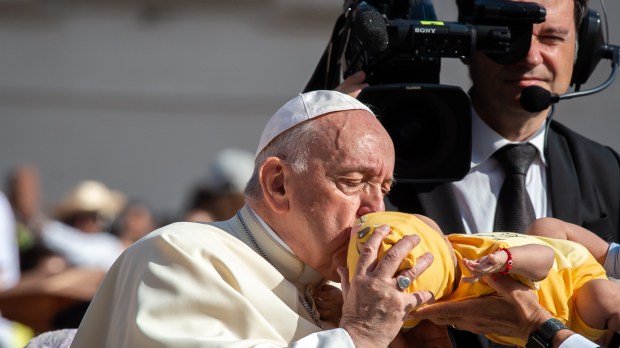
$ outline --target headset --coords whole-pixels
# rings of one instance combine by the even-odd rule
[[[601,24],[601,17],[598,11],[588,8],[580,23],[578,28],[577,49],[577,54],[573,69],[571,83],[577,91],[582,84],[586,82],[598,64],[605,54],[605,42],[603,36],[603,27]]]
[[[577,48],[576,57],[573,68],[573,74],[571,80],[571,86],[574,86],[575,91],[579,90],[581,85],[586,82],[602,58],[612,59],[612,54],[609,46],[605,41],[603,33],[603,27],[600,13],[593,9],[586,7],[577,28]],[[467,17],[472,15],[474,10],[474,0],[456,0],[459,21],[464,21]],[[606,11],[602,0],[603,10]]]
[[[531,86],[523,90],[521,96],[521,104],[526,110],[534,112],[544,110],[550,105],[563,100],[590,95],[602,91],[611,85],[616,77],[620,63],[620,46],[609,44],[603,37],[603,30],[600,15],[597,11],[587,8],[577,30],[577,50],[571,80],[572,92],[559,95],[546,90],[537,86]],[[611,60],[611,70],[606,80],[597,86],[580,91],[581,84],[585,83],[602,58]],[[605,18],[607,40],[609,40],[609,33],[604,0],[600,0]]]

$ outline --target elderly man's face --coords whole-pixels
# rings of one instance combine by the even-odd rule
[[[575,52],[576,30],[574,22],[574,0],[541,0],[537,2],[546,8],[547,13],[545,22],[534,25],[531,46],[527,56],[517,63],[512,65],[501,65],[493,61],[483,54],[479,53],[474,56],[470,65],[470,72],[475,88],[474,103],[479,113],[483,113],[492,118],[502,113],[512,114],[525,112],[520,105],[519,100],[522,89],[532,85],[537,85],[558,94],[564,93],[568,89],[572,73],[572,69]]]
[[[346,257],[351,228],[356,219],[367,213],[384,210],[383,197],[391,189],[395,156],[392,142],[388,134],[375,117],[363,110],[354,110],[329,114],[316,120],[325,131],[312,145],[307,171],[301,174],[294,174],[290,181],[291,212],[294,216],[290,223],[296,222],[295,226],[289,226],[296,232],[293,239],[287,241],[298,257],[330,280],[340,280],[335,268],[346,265]]]

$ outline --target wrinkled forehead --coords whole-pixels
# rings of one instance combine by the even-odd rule
[[[373,140],[379,140],[391,143],[391,139],[385,129],[374,115],[364,110],[350,110],[331,113],[324,115],[312,122],[316,122],[315,129],[318,137],[322,137],[331,142],[336,143],[339,148],[349,145],[356,139],[366,140],[370,143]]]
[[[327,115],[316,121],[321,123],[317,129],[317,141],[313,144],[315,149],[323,153],[328,157],[334,157],[339,160],[345,161],[346,157],[357,158],[361,161],[384,162],[392,163],[394,155],[394,149],[392,141],[388,133],[375,116],[368,112],[361,110],[352,110],[354,111],[339,112]]]

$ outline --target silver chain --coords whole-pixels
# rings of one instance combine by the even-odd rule
[[[262,257],[273,266],[276,267],[271,260],[261,248],[254,237],[249,231],[249,230],[240,214],[239,210],[236,215],[240,222],[247,236],[253,244],[260,256]],[[319,328],[323,329],[319,319],[309,302],[305,299],[298,293],[298,300],[306,310],[311,317]]]

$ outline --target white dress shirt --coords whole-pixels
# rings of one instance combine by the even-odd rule
[[[4,194],[0,191],[0,290],[12,287],[16,284],[20,277],[20,269],[19,262],[18,245],[16,237],[16,229],[15,220],[11,206]]]
[[[472,139],[471,169],[468,174],[460,181],[453,183],[456,199],[465,229],[468,234],[493,231],[494,218],[498,195],[504,180],[505,174],[499,162],[492,157],[495,151],[512,142],[504,138],[492,129],[472,109],[472,134],[476,134]],[[546,163],[544,155],[545,129],[544,125],[526,141],[537,147],[537,154],[526,175],[526,188],[531,199],[535,213],[537,218],[551,216],[551,207],[546,192]]]
[[[16,231],[15,220],[12,209],[4,193],[0,192],[0,290],[4,290],[13,286],[17,283],[20,277],[20,272],[18,248],[18,244],[16,238]],[[0,317],[0,347],[8,347],[12,344],[14,340],[12,336],[12,323],[4,318]]]
[[[118,237],[108,232],[95,232],[87,233],[58,221],[50,221],[44,224],[41,235],[44,245],[52,251],[62,256],[73,266],[94,268],[106,271],[110,268],[119,255],[126,249]]]

